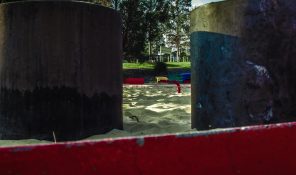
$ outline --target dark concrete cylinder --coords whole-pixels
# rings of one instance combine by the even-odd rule
[[[296,1],[286,0],[230,0],[226,1],[208,4],[194,9],[191,13],[191,46],[192,68],[192,127],[201,130],[215,128],[220,128],[242,126],[267,123],[278,122],[292,121],[296,119],[296,63],[295,55],[296,49]]]
[[[105,133],[114,128],[122,129],[122,64],[121,19],[119,14],[111,9],[89,3],[60,1],[27,1],[25,2],[9,3],[0,5],[0,133],[0,139],[22,139],[29,138],[53,140],[53,131],[58,141],[80,139],[91,135]]]

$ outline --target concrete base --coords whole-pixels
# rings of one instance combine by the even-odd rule
[[[91,135],[104,133],[114,128],[122,129],[122,71],[121,56],[122,52],[121,43],[121,22],[120,15],[114,10],[89,3],[58,1],[28,1],[4,4],[0,5],[0,104],[0,139],[24,139],[29,138],[53,140],[53,131],[58,141],[80,139]]]
[[[296,29],[295,25],[296,17],[296,2],[288,0],[274,0],[270,1],[260,0],[230,0],[226,1],[213,3],[202,6],[192,11],[191,16],[191,45],[192,67],[192,128],[205,129],[241,126],[257,124],[278,122],[295,120],[296,112],[296,80],[294,75],[296,74],[296,61],[294,58],[296,50]]]

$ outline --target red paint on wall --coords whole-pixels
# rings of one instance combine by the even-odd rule
[[[11,174],[32,175],[36,174],[69,175],[125,174],[130,175],[146,174],[149,175],[161,174],[202,175],[231,175],[235,174],[246,175],[284,175],[295,174],[296,160],[296,123],[288,123],[266,126],[259,126],[244,128],[237,128],[225,130],[179,135],[153,136],[141,138],[129,138],[113,140],[111,139],[95,142],[78,142],[37,146],[0,148],[0,169],[1,175]]]

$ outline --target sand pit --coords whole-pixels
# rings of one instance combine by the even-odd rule
[[[106,134],[93,136],[85,139],[86,140],[94,140],[106,138],[111,138],[131,136],[152,135],[157,134],[174,133],[194,131],[191,128],[191,96],[190,85],[181,85],[182,92],[178,95],[176,86],[171,84],[169,85],[163,85],[151,84],[149,85],[134,86],[129,85],[123,86],[123,110],[124,130],[113,130]],[[0,146],[16,145],[39,144],[48,143],[47,141],[29,140],[22,140],[16,141],[6,140],[4,141],[0,141]]]
[[[132,136],[149,135],[169,133],[175,133],[192,131],[191,128],[191,97],[190,99],[191,92],[190,85],[181,85],[181,92],[179,95],[175,85],[148,85],[134,86],[128,85],[123,87],[123,111],[124,127],[124,131],[114,130],[106,134],[102,135],[94,136],[87,139],[98,139],[112,137]]]

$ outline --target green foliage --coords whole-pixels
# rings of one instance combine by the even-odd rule
[[[131,61],[137,59],[144,61],[148,59],[143,55],[149,55],[150,60],[152,58],[150,55],[156,54],[160,46],[167,44],[171,47],[177,48],[177,57],[179,58],[184,49],[189,47],[189,25],[190,27],[189,13],[191,5],[191,0],[122,0],[120,4],[120,11],[123,17],[123,45],[125,58]],[[167,37],[165,41],[164,35]]]
[[[123,63],[123,69],[153,69],[154,65],[150,63],[146,62],[142,63]]]
[[[191,63],[189,62],[169,62],[167,63],[166,63],[169,69],[173,68],[182,69],[190,69],[191,67]]]
[[[124,55],[125,59],[132,61],[143,56],[142,52],[144,51],[145,45],[146,36],[145,33],[146,28],[145,27],[145,15],[143,7],[141,5],[141,1],[139,0],[124,0],[120,3],[119,7],[119,11],[120,11],[122,15],[123,25],[123,47]]]
[[[150,58],[153,52],[153,46],[156,46],[158,49],[156,42],[157,44],[157,41],[161,40],[163,32],[163,24],[165,24],[169,19],[169,15],[168,17],[169,11],[169,5],[170,1],[164,0],[144,0],[142,3],[146,13],[145,14],[146,30],[147,36],[148,50],[149,56]]]
[[[167,64],[163,62],[156,62],[154,66],[154,71],[155,75],[167,75],[167,74],[168,70],[167,72],[168,67],[167,69]]]
[[[166,43],[170,45],[170,47],[174,47],[177,48],[177,58],[179,61],[179,58],[182,52],[182,48],[190,47],[189,46],[189,35],[190,19],[189,14],[191,6],[191,0],[174,0],[170,5],[169,16],[170,20],[166,24],[166,35],[168,38],[168,43]]]
[[[168,14],[169,0],[122,0],[119,6],[119,11],[121,12],[123,20],[123,46],[125,59],[131,60],[138,59],[141,61],[148,59],[144,55],[146,44],[149,43],[149,55],[151,55],[151,49],[154,42],[159,41],[162,34],[162,24],[168,20]]]

